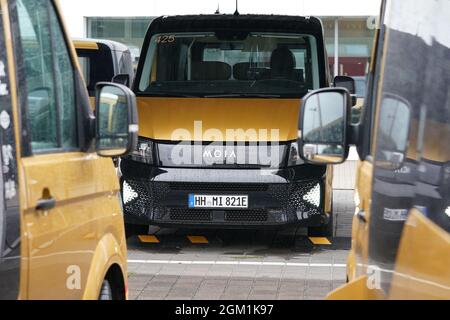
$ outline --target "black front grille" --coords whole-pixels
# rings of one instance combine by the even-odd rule
[[[211,210],[196,209],[178,208],[171,208],[169,213],[170,219],[170,220],[177,221],[211,221]]]
[[[234,222],[264,222],[268,220],[268,213],[266,210],[262,209],[249,209],[247,210],[234,210],[226,211],[225,216],[225,221]]]
[[[133,212],[138,215],[145,216],[148,208],[150,208],[153,204],[153,198],[151,193],[145,184],[135,180],[127,180],[126,182],[137,195],[136,199],[132,200],[132,201],[125,204],[126,210]],[[123,186],[121,191],[123,192]],[[123,193],[122,195],[123,198]]]
[[[269,185],[265,184],[245,184],[223,183],[193,183],[187,182],[185,183],[169,183],[170,189],[174,191],[219,191],[242,192],[262,192],[267,191]]]
[[[125,181],[138,196],[124,205],[124,210],[127,215],[131,215],[137,218],[146,217],[150,221],[170,221],[184,223],[201,223],[205,224],[214,222],[221,223],[228,222],[232,224],[257,224],[273,222],[278,218],[267,212],[267,207],[283,212],[286,217],[287,221],[294,221],[308,218],[321,213],[323,209],[323,183],[319,180],[311,180],[285,184],[270,184],[250,183],[246,184],[232,183],[166,182],[158,182],[139,179],[122,178],[122,182]],[[187,192],[203,192],[211,194],[219,193],[224,194],[248,194],[250,206],[248,209],[198,209],[188,208]],[[318,183],[322,187],[320,206],[315,206],[307,195]]]

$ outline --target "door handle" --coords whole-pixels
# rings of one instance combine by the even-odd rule
[[[49,210],[55,207],[56,203],[56,199],[52,197],[51,198],[45,199],[41,199],[37,201],[36,210],[40,211],[44,211]]]
[[[367,223],[367,220],[365,211],[361,210],[359,212],[358,210],[357,216],[360,221],[364,223]]]

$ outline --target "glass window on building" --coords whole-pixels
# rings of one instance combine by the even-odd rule
[[[154,17],[87,17],[87,37],[92,38],[112,40],[123,43],[129,47],[135,63],[136,64],[139,58],[144,38],[148,27]]]
[[[330,71],[334,75],[344,75],[354,77],[356,81],[364,78],[368,70],[373,43],[373,39],[375,32],[375,17],[321,17],[324,27],[326,45],[329,58]],[[337,33],[338,53],[338,63],[335,68],[335,45],[336,35]]]

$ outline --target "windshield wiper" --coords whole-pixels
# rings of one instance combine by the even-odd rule
[[[203,97],[208,98],[213,98],[232,97],[246,97],[265,98],[280,98],[280,95],[272,94],[260,94],[254,93],[256,94],[250,93],[224,93],[222,94],[206,95]]]

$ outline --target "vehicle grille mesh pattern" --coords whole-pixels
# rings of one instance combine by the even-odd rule
[[[193,191],[191,192],[200,191],[209,191],[213,192],[218,191],[218,192],[222,191],[239,192],[262,192],[267,191],[269,185],[265,184],[242,184],[220,183],[186,183],[180,182],[182,183],[169,183],[170,190],[177,191]]]
[[[225,221],[236,222],[264,222],[268,220],[268,214],[267,210],[261,209],[250,209],[248,210],[234,210],[226,211],[225,214]]]
[[[136,199],[124,205],[127,211],[142,216],[146,215],[147,208],[151,208],[153,204],[153,200],[149,191],[146,185],[139,181],[133,180],[127,180],[127,183],[138,195]]]
[[[200,221],[202,222],[211,220],[211,210],[197,209],[174,208],[170,208],[169,211],[170,220],[175,221]]]
[[[251,184],[209,183],[180,183],[150,182],[145,179],[126,179],[127,182],[138,195],[136,199],[124,205],[125,213],[139,216],[146,216],[151,219],[159,220],[168,218],[172,221],[194,221],[205,222],[212,221],[213,209],[197,209],[187,208],[187,194],[193,192],[215,193],[213,192],[248,193],[251,206],[252,192],[258,193],[258,196],[264,196],[273,200],[274,208],[281,210],[287,214],[288,220],[300,218],[306,218],[321,213],[322,208],[313,205],[305,199],[305,195],[319,183],[322,189],[323,184],[319,180],[303,181],[298,183],[284,184]],[[224,222],[264,222],[269,220],[267,209],[256,209],[251,207],[248,209],[224,210]],[[171,198],[180,198],[180,194],[186,198],[186,202],[174,203]],[[169,209],[170,205],[164,205],[168,202],[178,207]],[[302,216],[297,215],[301,210]]]
[[[304,209],[308,206],[308,202],[306,202],[304,198],[307,193],[315,187],[318,183],[317,181],[310,181],[312,182],[307,182],[300,184],[293,184],[289,193],[290,194],[289,201],[289,206],[296,209],[301,208],[299,209]]]

